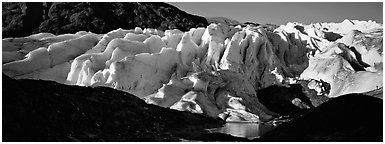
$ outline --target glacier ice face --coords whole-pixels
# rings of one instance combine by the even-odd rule
[[[138,27],[130,30],[117,29],[106,34],[95,34],[83,31],[73,34],[54,35],[47,33],[41,33],[22,38],[9,38],[3,39],[3,73],[17,79],[36,79],[51,80],[71,85],[90,86],[101,86],[110,87],[131,93],[143,99],[148,103],[179,110],[197,113],[203,113],[212,117],[220,117],[227,121],[267,121],[278,114],[265,107],[259,100],[256,91],[274,85],[286,85],[288,80],[295,84],[299,80],[309,80],[308,88],[315,89],[319,93],[323,93],[324,89],[313,80],[328,82],[331,88],[328,97],[336,97],[347,93],[364,92],[377,89],[382,87],[382,25],[374,22],[356,21],[346,20],[341,23],[320,23],[305,25],[298,23],[289,23],[269,32],[261,27],[249,25],[245,27],[240,26],[234,27],[221,24],[211,24],[205,28],[193,28],[186,32],[175,29],[163,32],[155,29],[143,29]],[[292,103],[299,103],[298,99],[293,99]]]
[[[161,87],[163,83],[167,82],[170,78],[177,65],[177,51],[171,48],[163,48],[160,53],[155,54],[143,53],[135,55],[127,56],[120,61],[112,63],[110,67],[110,75],[108,78],[106,83],[110,84],[113,88],[126,91],[134,94],[139,97],[143,97],[151,94]]]
[[[84,53],[85,52],[98,42],[98,37],[94,34],[87,34],[77,38],[55,43],[48,46],[48,48],[43,47],[33,50],[25,56],[26,58],[18,61],[14,61],[3,65],[3,72],[12,77],[18,76],[30,73],[37,70],[49,68],[54,66],[60,64],[67,62]]]
[[[24,59],[24,58],[29,52],[30,51],[23,50],[19,50],[17,51],[3,51],[2,54],[2,63],[5,64],[3,63],[8,63],[10,62]]]
[[[181,63],[185,66],[191,66],[192,62],[196,57],[197,56],[198,46],[192,41],[191,36],[189,33],[185,33],[182,38],[181,40],[177,46],[176,51],[180,52],[181,58]]]
[[[150,49],[151,49],[153,53],[159,53],[163,47],[166,47],[165,43],[162,40],[160,36],[156,35],[153,35],[151,36],[144,41],[143,43],[148,45]]]
[[[126,40],[137,41],[142,42],[147,39],[147,36],[143,34],[137,34],[131,33],[127,33],[124,38]]]
[[[383,76],[382,72],[359,71],[355,71],[349,62],[341,56],[334,53],[335,56],[331,57],[329,56],[334,54],[329,54],[323,57],[316,57],[309,59],[310,66],[301,74],[301,78],[308,79],[322,80],[330,84],[331,86],[329,97],[335,97],[346,94],[351,93],[360,93],[369,91],[377,89],[383,86],[382,78]]]

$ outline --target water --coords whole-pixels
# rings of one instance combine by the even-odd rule
[[[223,127],[210,129],[207,130],[211,133],[222,133],[227,134],[238,137],[243,137],[251,139],[260,137],[262,135],[274,129],[277,126],[275,126],[270,123],[239,123],[229,122],[231,123],[226,123]]]

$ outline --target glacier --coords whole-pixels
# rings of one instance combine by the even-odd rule
[[[41,33],[21,38],[6,38],[2,40],[2,53],[3,73],[10,77],[17,79],[38,79],[54,81],[65,84],[94,87],[102,86],[109,87],[131,93],[149,103],[177,110],[203,114],[213,117],[218,117],[228,121],[267,121],[280,114],[270,110],[259,101],[257,90],[276,85],[289,87],[298,81],[309,81],[307,87],[320,93],[325,90],[319,80],[330,84],[330,92],[324,95],[329,98],[351,93],[361,93],[383,88],[382,58],[382,43],[383,35],[382,24],[371,21],[345,20],[340,23],[318,23],[306,25],[294,22],[287,23],[270,32],[259,26],[247,25],[231,26],[213,23],[206,27],[193,28],[185,32],[176,29],[163,31],[147,28],[138,28],[127,30],[119,29],[103,34],[81,31],[74,34],[55,35],[48,33]]]

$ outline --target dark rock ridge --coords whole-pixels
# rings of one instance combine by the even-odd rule
[[[136,27],[149,28],[155,28],[160,30],[173,29],[178,29],[184,31],[197,27],[206,27],[208,24],[206,18],[189,14],[171,5],[164,3],[150,3],[128,2],[119,3],[117,2],[110,3],[102,2],[74,2],[66,3],[58,2],[54,3],[50,2],[43,2],[12,3],[6,2],[2,4],[3,37],[18,37],[25,36],[42,32],[46,32],[56,34],[71,33],[75,33],[79,31],[89,31],[95,33],[106,33],[118,28],[127,29],[131,29]]]
[[[342,96],[330,100],[311,110],[303,116],[281,125],[274,130],[264,135],[259,139],[254,139],[258,141],[314,141],[312,142],[321,141],[362,141],[379,142],[383,141],[383,103],[382,99],[360,94],[350,94]]]
[[[202,115],[168,109],[146,103],[142,100],[128,93],[108,88],[99,87],[95,88],[63,85],[55,82],[36,80],[14,80],[4,75],[2,75],[3,89],[2,95],[3,105],[3,133],[2,137],[3,141],[107,141],[180,141],[183,139],[198,139],[204,135],[204,128],[210,128],[222,126],[223,121],[206,117]]]
[[[289,87],[281,86],[271,86],[263,89],[257,90],[257,94],[258,98],[262,104],[266,106],[268,109],[281,115],[287,115],[296,116],[314,107],[311,102],[309,97],[306,96],[302,91],[302,86],[299,84],[294,84]]]

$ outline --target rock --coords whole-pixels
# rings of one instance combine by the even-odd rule
[[[363,141],[378,142],[383,140],[383,134],[382,127],[383,123],[382,116],[382,107],[383,103],[382,99],[360,94],[348,94],[331,100],[311,110],[303,116],[281,125],[274,130],[267,133],[258,139],[254,139],[254,141],[287,141],[317,142],[336,141],[340,142],[355,141]]]
[[[309,109],[314,107],[312,103],[308,97],[306,97],[302,91],[302,86],[298,84],[294,85],[290,85],[290,87],[278,86],[272,86],[262,89],[258,90],[257,93],[258,98],[263,105],[264,105],[270,110],[279,114],[283,116],[286,115],[297,116],[309,110]]]
[[[183,139],[191,139],[199,135],[206,133],[204,129],[218,127],[225,122],[200,115],[187,112],[182,112],[168,109],[146,103],[137,97],[127,93],[109,88],[100,87],[96,88],[73,86],[63,85],[55,82],[31,80],[14,80],[8,77],[3,74],[3,82],[8,84],[3,86],[3,121],[4,125],[3,130],[3,140],[8,142],[17,141],[114,141],[180,141]]]
[[[336,33],[332,32],[323,32],[324,34],[325,39],[327,39],[329,41],[335,41],[341,38],[342,38],[342,36]]]
[[[111,3],[88,3],[84,2],[68,3],[57,2],[53,3],[49,2],[50,3],[6,3],[3,7],[4,26],[3,37],[20,37],[43,32],[51,33],[57,35],[65,33],[75,33],[81,30],[89,31],[95,33],[106,33],[119,28],[128,29],[132,29],[136,27],[147,28],[155,28],[163,31],[167,29],[179,29],[183,31],[187,31],[192,28],[201,27],[206,27],[208,24],[205,18],[187,13],[167,3],[119,3],[115,2]],[[32,17],[35,18],[28,21],[23,21],[23,19]],[[35,6],[25,7],[29,4],[41,6]],[[27,9],[27,11],[22,11],[23,9]]]

